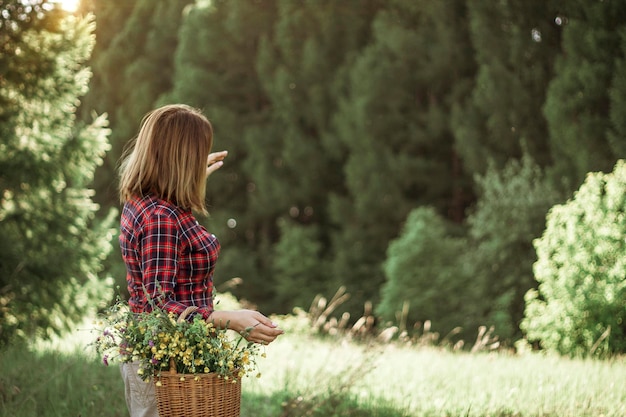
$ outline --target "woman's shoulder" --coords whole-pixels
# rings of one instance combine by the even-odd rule
[[[140,197],[135,197],[126,202],[123,207],[122,216],[125,217],[131,217],[137,220],[144,221],[154,218],[167,218],[173,220],[171,221],[179,222],[188,215],[187,211],[182,209],[174,204],[165,200],[149,195]]]

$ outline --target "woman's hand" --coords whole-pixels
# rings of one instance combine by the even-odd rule
[[[223,328],[227,326],[230,329],[236,331],[244,336],[249,341],[264,344],[268,344],[275,340],[278,336],[285,332],[268,318],[259,312],[252,310],[236,310],[234,311],[214,311],[211,315],[208,320],[212,322],[218,327]]]
[[[221,152],[209,153],[207,160],[207,168],[206,172],[207,176],[208,176],[217,170],[223,165],[223,161],[226,157],[229,151],[219,151]]]

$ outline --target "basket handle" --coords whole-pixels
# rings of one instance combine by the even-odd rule
[[[198,310],[198,307],[196,306],[189,306],[181,313],[177,321],[180,323],[186,319],[188,315]]]
[[[189,306],[182,312],[177,320],[178,324],[186,319],[188,315],[198,310],[198,306]],[[176,367],[174,358],[170,358],[169,365],[170,365],[170,369],[169,369],[171,373],[176,374]]]

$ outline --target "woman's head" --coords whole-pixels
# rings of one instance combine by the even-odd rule
[[[186,105],[177,104],[163,106],[148,113],[142,121],[140,130],[137,136],[127,149],[123,158],[120,170],[120,198],[123,203],[135,196],[140,197],[149,194],[171,202],[185,209],[193,209],[206,213],[205,196],[207,160],[212,146],[213,132],[211,124],[201,112]]]

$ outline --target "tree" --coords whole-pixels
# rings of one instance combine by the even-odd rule
[[[615,81],[617,87],[623,82],[616,71],[624,57],[621,35],[626,25],[626,3],[617,1],[589,2],[582,0],[568,1],[559,22],[564,25],[562,51],[556,62],[554,78],[550,82],[543,111],[548,122],[551,151],[554,163],[551,173],[556,182],[567,181],[568,193],[579,186],[589,171],[609,171],[621,154],[623,140],[610,140],[611,125],[610,112],[614,106],[611,100],[611,83]],[[619,100],[619,94],[613,89],[615,99]]]
[[[337,145],[345,150],[343,169],[345,191],[336,191],[330,196],[329,211],[334,231],[332,237],[334,282],[346,285],[348,293],[352,294],[351,303],[352,312],[358,311],[365,300],[378,301],[379,289],[384,280],[382,265],[389,242],[399,234],[401,225],[414,207],[425,205],[432,206],[446,217],[460,221],[468,200],[457,196],[471,193],[469,178],[464,177],[454,147],[454,138],[449,128],[450,104],[464,94],[461,87],[472,72],[471,64],[466,55],[469,47],[463,22],[464,2],[443,3],[394,1],[390,3],[375,16],[372,41],[361,51],[349,69],[334,122]]]
[[[610,111],[611,129],[608,136],[609,144],[613,154],[621,156],[626,155],[626,120],[623,116],[626,110],[626,26],[619,29],[619,37],[620,51],[619,56],[616,60],[612,78],[611,87],[609,92],[611,105],[610,106]]]
[[[550,165],[552,161],[549,147],[547,123],[541,111],[545,98],[547,86],[554,74],[554,58],[560,51],[560,29],[554,21],[559,7],[552,2],[543,0],[532,0],[521,2],[467,1],[470,37],[478,70],[476,76],[472,81],[471,94],[466,101],[455,103],[453,122],[456,146],[469,174],[482,174],[487,170],[489,160],[501,169],[511,158],[521,159],[524,148],[540,166]]]
[[[156,106],[160,96],[171,90],[174,83],[174,58],[178,43],[178,34],[183,18],[183,9],[194,0],[142,0],[130,2],[123,0],[113,0],[104,2],[96,2],[94,11],[97,22],[96,37],[97,41],[92,60],[94,76],[82,110],[84,120],[90,119],[93,109],[100,113],[107,113],[111,127],[110,141],[112,148],[105,159],[105,163],[98,170],[94,186],[97,192],[96,200],[106,208],[115,207],[118,201],[115,183],[118,162],[125,144],[136,134],[142,117]]]
[[[93,187],[96,192],[94,199],[101,207],[98,213],[100,217],[105,217],[111,208],[118,208],[119,200],[117,190],[117,167],[125,144],[137,133],[142,117],[156,106],[160,96],[172,88],[173,80],[174,55],[178,44],[178,33],[183,17],[183,8],[193,0],[152,0],[130,1],[111,0],[93,2],[92,9],[96,17],[96,42],[90,62],[94,73],[89,85],[89,90],[83,99],[80,111],[80,120],[88,124],[94,111],[108,116],[111,132],[109,139],[112,148],[105,156],[104,163],[98,167],[94,176]],[[118,250],[114,250],[104,264],[106,271],[116,277],[119,285],[125,288],[125,268]]]
[[[0,345],[11,339],[29,337],[35,332],[45,335],[67,329],[70,324],[111,296],[108,282],[99,278],[103,260],[111,249],[112,217],[96,222],[94,215],[98,208],[92,200],[93,192],[87,188],[108,147],[106,119],[98,116],[89,126],[75,123],[76,101],[86,92],[90,73],[85,64],[93,47],[93,19],[67,16],[41,2],[37,4],[38,13],[11,15],[11,22],[3,21],[3,30],[13,30],[10,42],[4,47],[11,52],[1,56],[0,97],[2,104],[0,159],[0,259]],[[11,2],[12,11],[22,7],[20,1]]]
[[[229,149],[227,164],[208,185],[213,209],[207,223],[222,240],[224,249],[220,258],[219,275],[244,277],[244,285],[236,291],[237,295],[252,300],[263,308],[287,310],[294,306],[277,301],[311,298],[316,294],[305,294],[289,297],[285,292],[297,289],[286,281],[290,279],[284,262],[272,258],[279,253],[292,252],[313,257],[299,260],[304,264],[320,263],[329,253],[327,201],[329,190],[342,188],[342,173],[335,167],[341,164],[341,156],[327,140],[331,140],[330,126],[336,107],[337,74],[350,62],[353,52],[367,42],[371,18],[375,13],[378,2],[281,2],[246,4],[235,2],[220,2],[192,8],[182,29],[177,65],[180,70],[171,96],[203,108],[216,123],[216,147]],[[292,279],[307,279],[306,288],[319,288],[328,278],[318,269]],[[290,237],[297,230],[317,241],[295,240]],[[295,221],[293,228],[281,228],[280,223],[290,224]],[[319,248],[319,253],[310,250],[311,246]],[[199,57],[198,47],[204,52]]]
[[[174,82],[172,90],[160,98],[160,102],[184,102],[201,109],[213,123],[215,131],[214,149],[228,149],[229,154],[224,166],[209,179],[208,191],[210,218],[201,220],[220,239],[223,248],[216,273],[216,280],[242,277],[244,284],[233,292],[239,297],[251,300],[263,308],[268,307],[264,302],[271,300],[273,281],[270,273],[272,245],[276,238],[275,218],[266,215],[275,211],[274,206],[254,197],[258,192],[257,182],[264,179],[249,174],[246,165],[250,154],[277,149],[273,144],[278,134],[265,126],[270,108],[257,74],[255,63],[261,39],[271,32],[276,15],[276,4],[272,2],[239,2],[218,1],[214,2],[199,2],[188,9],[181,27],[179,44],[175,57]],[[266,177],[277,174],[268,172]]]
[[[285,311],[297,307],[307,308],[312,301],[311,295],[325,294],[327,289],[325,280],[328,272],[326,264],[322,261],[322,248],[319,238],[319,227],[315,225],[304,225],[285,219],[279,222],[281,233],[281,240],[274,246],[273,265],[276,297],[275,301],[278,311]]]
[[[404,320],[410,325],[417,322],[431,321],[433,330],[446,336],[456,328],[461,326],[460,337],[467,338],[475,335],[474,331],[481,323],[479,319],[478,288],[472,276],[463,265],[465,254],[469,249],[466,237],[454,235],[454,227],[431,208],[421,207],[411,211],[399,237],[390,243],[384,265],[385,275],[387,279],[381,290],[381,300],[376,309],[376,313],[385,320],[397,322]],[[407,317],[397,317],[406,302],[408,309]]]
[[[624,274],[626,267],[626,215],[626,163],[620,159],[610,174],[598,172],[589,174],[581,187],[567,203],[553,207],[548,215],[546,229],[542,237],[535,242],[538,260],[534,266],[535,276],[539,285],[538,290],[530,290],[526,296],[526,309],[522,327],[529,341],[537,341],[547,350],[569,355],[613,354],[626,352],[626,278]]]
[[[476,177],[478,200],[467,219],[468,228],[469,252],[465,265],[466,269],[470,271],[476,286],[480,288],[479,304],[484,325],[494,326],[496,334],[504,341],[512,342],[521,337],[519,324],[523,317],[525,304],[524,297],[527,291],[535,286],[532,266],[536,259],[533,241],[540,236],[545,227],[545,219],[549,209],[561,199],[560,194],[545,175],[542,170],[527,153],[521,160],[512,159],[501,169],[497,169],[493,163],[485,174]]]
[[[292,251],[311,256],[300,263],[318,265],[330,265],[334,252],[330,244],[332,227],[328,207],[330,194],[345,192],[344,176],[340,168],[345,159],[345,148],[337,139],[333,123],[345,85],[346,73],[353,63],[356,55],[371,39],[371,22],[382,5],[379,0],[337,2],[331,1],[309,1],[297,3],[287,0],[279,2],[279,16],[272,32],[265,37],[260,45],[257,63],[259,78],[269,101],[268,120],[264,123],[266,128],[249,137],[248,143],[251,148],[262,140],[269,145],[249,153],[246,166],[257,187],[257,191],[251,195],[253,207],[264,207],[272,210],[267,212],[270,233],[279,237],[271,242],[278,247],[293,246]],[[329,276],[327,268],[315,268],[306,275],[308,281],[300,286],[324,293],[334,292],[341,283]],[[288,223],[296,221],[303,233],[315,238],[315,242],[292,239],[285,228],[277,229],[277,224]],[[287,283],[290,278],[281,267],[270,272],[277,280],[277,293],[283,297],[285,288],[297,289]],[[293,294],[292,300],[309,303],[316,293],[309,293],[304,295]],[[319,248],[318,254],[310,250],[311,245]],[[283,265],[283,261],[275,260],[275,266]],[[299,274],[290,279],[302,279],[303,275]]]

